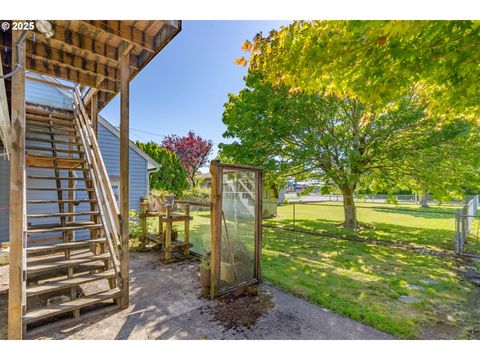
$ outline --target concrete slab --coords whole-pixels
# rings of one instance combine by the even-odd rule
[[[78,322],[69,321],[50,325],[30,332],[26,337],[32,339],[393,339],[393,337],[347,318],[339,316],[318,306],[284,292],[267,284],[261,284],[261,291],[272,303],[250,328],[240,326],[232,328],[216,320],[214,314],[220,303],[202,297],[198,279],[198,262],[194,261],[166,266],[159,263],[157,253],[131,253],[131,306],[122,312],[111,309],[82,317]],[[7,306],[4,301],[0,306]]]

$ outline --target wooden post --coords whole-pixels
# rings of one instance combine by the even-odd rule
[[[222,215],[222,183],[223,179],[222,172],[219,162],[216,160],[212,160],[210,167],[210,172],[212,176],[211,197],[211,280],[210,295],[212,299],[216,297],[220,279],[220,267],[221,245],[221,239],[222,231],[221,227]]]
[[[141,237],[140,241],[141,243],[140,247],[145,248],[148,242],[147,239],[147,219],[148,201],[146,200],[142,200],[141,203],[140,221],[141,225]]]
[[[190,218],[190,206],[189,204],[185,204],[185,214],[187,217],[184,223],[184,242],[186,245],[184,249],[184,256],[189,258],[190,254],[189,238]]]
[[[171,243],[172,235],[172,219],[171,212],[172,210],[170,206],[166,206],[166,213],[165,217],[167,221],[166,222],[165,238],[164,245],[164,262],[168,263],[171,259],[171,249],[172,241]]]
[[[121,94],[120,103],[121,108],[120,121],[120,208],[121,230],[121,246],[120,267],[122,279],[122,298],[121,307],[125,310],[129,305],[129,213],[129,122],[129,49],[122,46],[120,50],[120,96]]]
[[[19,71],[12,77],[11,84],[12,88],[11,107],[11,131],[12,149],[10,163],[10,219],[9,230],[10,252],[9,279],[8,314],[8,339],[22,339],[23,331],[22,317],[26,306],[26,281],[25,277],[26,265],[26,225],[25,154],[25,68],[21,67]],[[21,35],[21,31],[12,31],[12,70],[19,60],[22,64],[26,64],[25,49],[21,50],[21,59],[17,59],[16,46]]]
[[[98,140],[98,93],[96,92],[92,95],[90,103],[90,108],[92,125],[95,135]]]
[[[256,183],[255,188],[256,186],[255,213],[255,224],[256,228],[255,235],[255,257],[254,272],[254,276],[257,280],[261,280],[261,260],[262,238],[262,232],[263,210],[263,171],[257,171],[255,179]]]

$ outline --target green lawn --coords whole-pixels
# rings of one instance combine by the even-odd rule
[[[434,250],[454,250],[455,220],[456,207],[448,206],[433,206],[425,209],[415,205],[398,205],[359,203],[357,207],[357,217],[362,227],[355,232],[343,229],[339,224],[343,221],[343,208],[340,203],[327,202],[319,204],[295,204],[295,227],[317,232],[334,234],[340,236],[357,236],[368,239],[397,242],[427,247]],[[278,206],[278,217],[264,221],[267,224],[278,225],[288,227],[293,227],[293,204]]]
[[[468,328],[480,321],[480,295],[478,289],[459,275],[457,270],[465,265],[458,260],[411,252],[396,248],[292,232],[280,229],[264,228],[262,263],[263,278],[281,288],[342,315],[346,316],[401,338],[465,338]],[[440,249],[449,248],[453,231],[447,228],[453,224],[452,216],[455,212],[454,208],[434,208],[440,211],[436,218],[422,216],[422,210],[413,213],[404,213],[409,207],[392,207],[392,211],[383,211],[372,208],[362,210],[363,214],[359,213],[360,221],[374,225],[374,229],[360,230],[361,236],[381,236],[381,240],[396,240]],[[299,216],[304,217],[302,227],[318,231],[326,231],[343,235],[350,234],[336,226],[343,216],[341,210],[311,205],[297,205],[297,227]],[[210,220],[209,211],[192,211],[193,219],[190,232],[194,251],[202,253],[210,248]],[[279,208],[280,218],[265,221],[287,225],[286,218],[292,206],[283,206]],[[419,299],[418,303],[408,304],[399,301],[399,296],[413,296]],[[379,217],[388,223],[379,223]],[[423,289],[416,289],[412,286],[423,286]],[[395,238],[400,233],[402,238]],[[152,223],[151,229],[157,227]]]
[[[265,279],[282,288],[342,315],[346,316],[402,338],[418,338],[429,337],[456,338],[464,336],[469,326],[477,324],[480,316],[478,303],[479,293],[478,289],[458,275],[456,268],[462,265],[457,260],[410,252],[396,248],[368,244],[292,232],[279,229],[264,228],[263,245],[263,275]],[[399,296],[414,296],[420,301],[411,305],[399,301]],[[415,289],[410,285],[420,285],[423,289]]]
[[[470,232],[465,245],[464,250],[466,253],[480,255],[480,220],[477,216],[473,222],[470,229]]]

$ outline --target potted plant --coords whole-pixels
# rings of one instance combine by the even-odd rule
[[[207,289],[210,288],[211,282],[211,269],[210,258],[207,256],[203,257],[202,257],[200,265],[200,284],[203,289]]]
[[[148,205],[147,210],[149,212],[154,212],[158,211],[158,205],[156,197],[151,194],[149,195],[143,199]]]

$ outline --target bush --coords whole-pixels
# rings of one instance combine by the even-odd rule
[[[141,229],[140,218],[138,213],[135,209],[131,209],[129,212],[129,237],[132,238],[138,239],[140,237],[141,233]]]
[[[182,195],[182,198],[187,199],[210,199],[211,191],[211,189],[203,187],[197,187],[199,186],[192,188],[191,188],[184,191]]]

